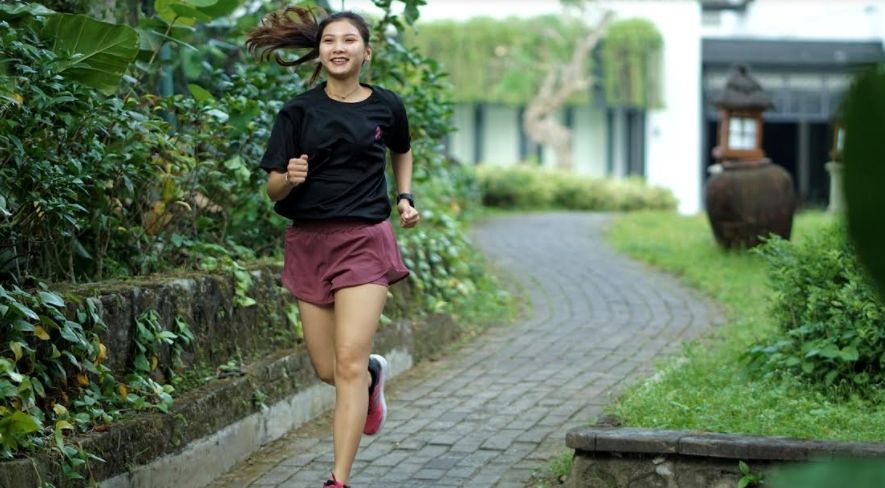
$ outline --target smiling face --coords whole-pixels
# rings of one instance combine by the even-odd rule
[[[326,26],[320,39],[319,52],[319,59],[329,76],[341,79],[358,75],[363,62],[371,57],[371,48],[367,46],[356,26],[347,20],[339,20],[330,23]]]

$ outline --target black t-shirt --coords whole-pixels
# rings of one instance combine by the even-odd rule
[[[385,175],[386,147],[396,153],[407,153],[410,148],[409,126],[404,106],[395,93],[377,86],[364,85],[372,90],[372,94],[363,101],[350,103],[333,100],[324,92],[324,83],[287,101],[276,116],[267,148],[259,164],[267,171],[286,171],[289,158],[296,158],[303,154],[308,154],[308,172],[305,182],[294,188],[287,197],[277,202],[274,207],[278,214],[294,220],[317,220],[351,218],[378,221],[387,219],[391,211]]]

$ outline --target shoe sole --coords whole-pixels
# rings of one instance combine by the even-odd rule
[[[387,377],[389,373],[389,366],[386,360],[383,356],[376,354],[369,355],[371,360],[373,358],[381,364],[381,373],[378,385],[376,386],[380,389],[379,400],[382,411],[382,418],[378,428],[374,433],[365,435],[376,435],[383,429],[387,416],[387,406],[384,394],[384,388]]]

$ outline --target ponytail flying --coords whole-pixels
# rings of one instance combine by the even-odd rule
[[[316,9],[324,19],[318,21],[313,9],[300,7],[288,7],[281,11],[272,12],[262,19],[261,24],[250,31],[245,44],[247,49],[253,56],[257,54],[260,61],[266,61],[272,58],[281,66],[296,66],[317,59],[319,55],[320,38],[327,25],[338,20],[347,20],[357,28],[365,44],[369,45],[369,27],[365,20],[359,15],[352,12],[339,12],[329,15],[321,8]],[[274,50],[291,49],[295,50],[310,49],[307,53],[292,61],[286,61]],[[318,64],[309,81],[310,86],[314,84],[322,71],[322,65]]]

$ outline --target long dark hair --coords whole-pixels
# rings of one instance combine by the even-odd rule
[[[251,30],[246,41],[246,48],[254,56],[257,52],[261,62],[272,58],[281,66],[296,66],[318,58],[320,41],[323,32],[330,23],[340,20],[347,20],[357,28],[365,44],[369,47],[370,37],[369,26],[363,17],[350,11],[343,11],[329,14],[320,8],[287,7],[283,10],[272,12],[262,19],[261,24]],[[286,61],[275,51],[279,49],[310,49],[310,51],[293,61]],[[310,86],[315,83],[322,69],[322,65],[318,65],[309,81]],[[323,19],[318,21],[315,9]]]

